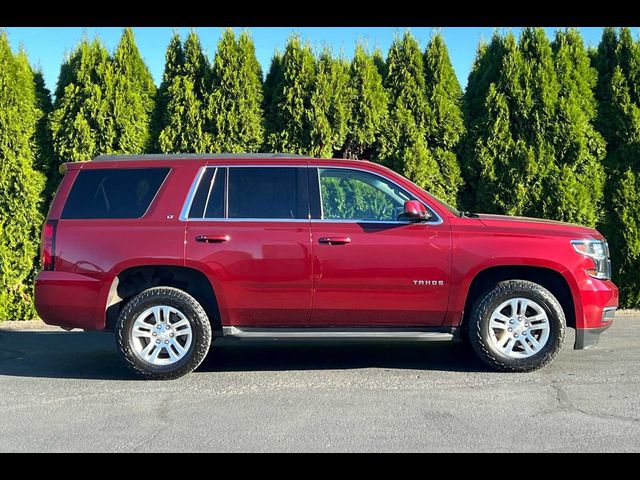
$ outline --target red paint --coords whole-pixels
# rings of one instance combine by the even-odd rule
[[[252,326],[367,326],[458,326],[473,277],[485,269],[500,266],[532,266],[554,270],[566,280],[574,300],[577,328],[600,327],[603,307],[617,306],[617,287],[611,282],[590,278],[586,272],[592,261],[575,253],[569,241],[582,238],[603,238],[595,229],[551,221],[487,215],[476,218],[457,217],[430,195],[387,168],[365,161],[284,159],[186,160],[95,162],[70,165],[50,209],[49,220],[56,221],[54,271],[41,271],[36,280],[36,308],[46,323],[95,330],[104,329],[107,299],[115,277],[127,267],[149,265],[187,266],[204,272],[216,293],[223,325]],[[292,166],[335,166],[356,168],[380,174],[400,185],[430,207],[443,221],[438,224],[427,223],[371,224],[319,220],[277,221],[180,221],[180,212],[196,173],[203,165],[270,165],[274,164]],[[80,169],[148,167],[152,165],[172,168],[145,217],[133,220],[79,220],[59,219],[65,200]],[[51,233],[45,225],[44,240]]]

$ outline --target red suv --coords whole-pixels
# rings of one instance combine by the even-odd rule
[[[143,378],[176,378],[195,369],[207,354],[212,340],[221,336],[242,339],[464,339],[487,364],[499,370],[528,371],[542,367],[552,360],[562,346],[566,325],[576,329],[576,350],[596,345],[600,334],[611,325],[618,302],[617,288],[610,280],[611,268],[606,240],[594,229],[554,221],[460,212],[384,166],[364,161],[317,159],[278,154],[181,155],[100,156],[90,162],[63,164],[64,176],[43,229],[42,267],[35,284],[36,309],[46,323],[67,328],[114,331],[119,352],[130,368]]]

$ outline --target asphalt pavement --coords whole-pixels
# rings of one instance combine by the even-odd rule
[[[236,341],[216,341],[208,357],[196,372],[176,381],[156,382],[133,380],[119,360],[111,334],[55,331],[0,331],[0,451],[96,451],[100,452],[217,451],[471,451],[506,452],[589,451],[640,451],[640,316],[620,317],[602,338],[598,350],[572,351],[573,333],[571,329],[562,351],[552,364],[541,371],[525,374],[491,372],[460,343],[240,343]]]

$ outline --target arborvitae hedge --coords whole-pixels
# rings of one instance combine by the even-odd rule
[[[370,54],[359,44],[350,63],[326,49],[316,52],[297,35],[291,36],[283,52],[275,54],[264,82],[250,34],[224,31],[210,65],[195,31],[183,42],[176,33],[168,45],[163,81],[157,90],[137,48],[132,29],[126,29],[111,56],[99,40],[83,39],[61,66],[53,106],[41,74],[31,70],[24,53],[12,54],[5,34],[0,34],[0,245],[0,318],[28,318],[34,314],[29,300],[42,218],[59,180],[58,165],[64,161],[83,161],[103,153],[242,151],[270,150],[314,155],[372,159],[390,166],[441,198],[470,210],[537,216],[596,226],[610,239],[615,279],[621,290],[621,306],[640,306],[640,89],[640,44],[627,29],[605,28],[598,48],[587,52],[578,30],[559,30],[551,42],[542,29],[525,28],[517,41],[514,35],[495,33],[489,42],[480,45],[463,94],[452,67],[442,34],[433,34],[424,51],[409,32],[395,39],[385,59],[379,49]]]
[[[383,127],[387,119],[387,96],[382,83],[382,78],[373,57],[369,55],[361,44],[357,44],[349,73],[349,91],[351,95],[351,112],[347,121],[346,138],[343,150],[343,157],[356,159],[363,158],[371,158]]]
[[[266,96],[269,103],[265,107],[267,134],[266,146],[269,150],[298,154],[308,154],[312,147],[311,133],[312,127],[312,107],[311,100],[316,78],[316,63],[310,45],[304,44],[299,36],[294,35],[289,38],[282,57],[275,56],[272,63],[269,81],[270,93]]]
[[[609,240],[614,270],[614,280],[620,288],[621,305],[640,308],[640,212],[640,42],[634,41],[629,28],[618,31],[608,28],[603,31],[603,37],[594,58],[594,63],[599,73],[596,95],[599,107],[597,126],[607,142],[605,166],[607,173],[607,181],[605,191],[605,214],[602,224],[602,231]]]
[[[42,216],[40,211],[44,186],[44,175],[35,170],[37,147],[38,123],[43,114],[39,104],[43,100],[37,98],[35,79],[24,52],[13,54],[6,33],[0,31],[0,319],[29,319],[35,317],[31,288],[35,260],[37,256]]]
[[[208,104],[208,121],[211,138],[211,151],[216,152],[254,152],[259,151],[264,141],[262,71],[255,54],[255,47],[248,33],[244,32],[237,38],[231,29],[226,29],[219,42],[212,66],[212,82]]]

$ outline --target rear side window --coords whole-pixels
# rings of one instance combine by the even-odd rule
[[[306,167],[208,167],[200,179],[190,207],[188,218],[197,219],[309,219],[308,171]]]
[[[115,219],[138,218],[144,215],[168,173],[170,168],[143,168],[139,169],[96,169],[80,171],[70,192],[61,215],[62,219]]]
[[[253,167],[249,168],[229,168],[228,195],[228,218],[302,219],[308,217],[308,201],[305,202],[299,192],[304,186],[301,177],[306,181],[306,169],[281,167],[269,168]]]

